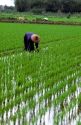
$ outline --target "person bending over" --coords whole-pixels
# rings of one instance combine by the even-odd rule
[[[38,51],[39,43],[40,39],[39,35],[35,34],[31,32],[27,32],[29,33],[25,33],[24,38],[24,48],[25,50],[30,52],[36,50]]]

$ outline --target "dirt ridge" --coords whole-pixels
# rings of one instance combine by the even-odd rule
[[[13,18],[8,19],[10,18],[0,18],[0,22],[14,23],[23,23],[36,24],[46,24],[59,25],[76,25],[81,26],[81,22],[73,22],[59,21],[55,21],[43,20],[44,19],[40,20],[31,20],[33,21],[27,20],[20,20]]]

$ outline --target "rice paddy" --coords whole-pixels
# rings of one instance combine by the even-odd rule
[[[81,125],[81,27],[79,26],[46,25],[38,24],[24,24],[0,23],[0,124],[3,125]],[[23,50],[23,37],[25,33],[30,31],[39,34],[41,38],[39,52],[28,53]]]

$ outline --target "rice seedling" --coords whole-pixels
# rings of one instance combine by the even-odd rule
[[[0,50],[0,124],[14,124],[39,125],[39,124],[43,125],[67,125],[71,122],[74,122],[76,124],[80,124],[81,108],[81,72],[81,27],[75,26],[77,27],[71,26],[61,26],[30,24],[12,24],[0,23],[1,30],[0,34],[2,34],[0,38],[1,43]],[[41,35],[40,49],[39,53],[31,53],[23,51],[23,36],[25,32],[27,32],[28,31],[36,32]],[[5,35],[6,39],[5,41],[4,37]],[[13,33],[11,32],[12,30],[13,28]],[[4,32],[7,31],[8,29],[8,32]]]

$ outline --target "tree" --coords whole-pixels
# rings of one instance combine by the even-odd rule
[[[57,12],[59,9],[59,1],[57,0],[48,0],[47,3],[46,7],[46,11],[48,11]]]
[[[57,12],[59,10],[65,13],[81,12],[81,0],[15,0],[15,6],[17,10],[18,11],[22,12],[25,11],[29,11],[33,10],[37,11],[41,10],[39,11],[45,10],[46,11]]]
[[[29,0],[15,0],[15,6],[17,10],[18,11],[23,12],[24,11],[28,11],[30,9]]]

